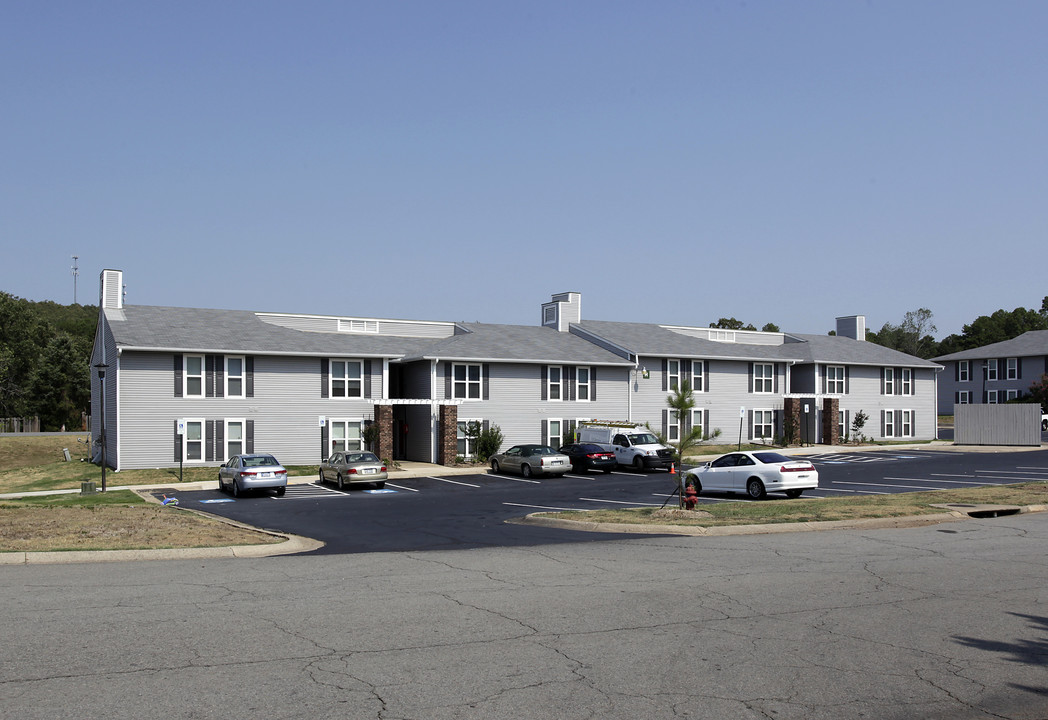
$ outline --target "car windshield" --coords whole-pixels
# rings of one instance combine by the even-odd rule
[[[252,456],[250,457],[245,457],[243,463],[245,467],[274,466],[280,464],[271,456]]]
[[[542,455],[555,454],[556,452],[551,447],[547,446],[533,446],[528,453],[530,455]]]
[[[633,445],[644,445],[659,444],[657,439],[652,433],[639,433],[635,434],[630,434],[628,437]]]
[[[378,457],[371,453],[365,452],[363,453],[354,453],[346,455],[346,461],[351,463],[364,462],[378,462]]]
[[[753,453],[753,457],[763,463],[768,464],[784,462],[791,462],[791,459],[779,453],[771,452],[759,452]]]
[[[579,446],[579,449],[584,452],[590,453],[599,452],[608,452],[603,448],[594,444],[585,444]]]

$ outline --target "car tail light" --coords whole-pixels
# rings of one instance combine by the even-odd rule
[[[387,467],[385,466],[381,466],[380,471],[381,472],[385,472],[387,471]]]
[[[780,467],[780,472],[784,473],[789,472],[808,472],[814,470],[814,466],[810,465],[802,467],[788,467],[784,465]]]
[[[286,468],[281,470],[274,471],[276,475],[286,475],[287,473]]]
[[[587,457],[591,459],[603,459],[601,458],[607,457],[603,454],[597,453],[590,453],[592,454],[587,454]]]
[[[240,473],[241,477],[252,477],[256,475],[258,471],[248,471],[244,470]]]
[[[350,468],[346,471],[350,474],[355,474],[357,473],[357,469],[355,468]]]

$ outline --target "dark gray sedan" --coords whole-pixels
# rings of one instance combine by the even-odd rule
[[[387,468],[377,456],[372,453],[363,451],[337,451],[320,464],[319,477],[321,483],[334,481],[339,489],[343,490],[348,485],[370,484],[377,489],[383,488],[387,477]]]
[[[279,497],[285,494],[287,482],[287,471],[272,455],[264,454],[234,455],[219,468],[219,490],[224,492],[228,484],[234,496],[239,497],[246,491],[264,489],[273,489]]]

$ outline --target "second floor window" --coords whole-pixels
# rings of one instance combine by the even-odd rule
[[[769,393],[773,392],[774,365],[770,364],[756,363],[753,366],[753,393]]]
[[[883,375],[884,381],[883,386],[885,395],[895,395],[894,368],[883,368]]]
[[[186,355],[184,361],[185,368],[184,379],[184,396],[189,397],[204,397],[204,357],[197,355]]]
[[[826,392],[829,394],[845,394],[845,370],[844,366],[827,366],[826,370],[827,376],[826,381]]]
[[[562,388],[562,379],[563,371],[560,366],[548,366],[548,394],[547,396],[549,400],[559,400],[563,399]]]
[[[998,360],[996,358],[986,361],[986,379],[989,381],[996,381],[998,378]]]
[[[460,399],[481,399],[481,364],[454,364],[453,369],[453,398]]]
[[[912,368],[901,368],[901,389],[900,391],[902,395],[913,395],[912,372]]]
[[[237,356],[227,356],[225,360],[226,391],[225,393],[226,397],[244,397],[244,358]]]
[[[576,373],[576,396],[579,401],[589,401],[591,398],[590,386],[591,380],[589,367],[578,367]]]
[[[699,360],[694,360],[692,363],[692,390],[695,392],[705,392],[705,361]]]
[[[363,397],[362,370],[362,363],[359,361],[331,360],[331,397]]]
[[[1010,380],[1018,379],[1018,362],[1017,358],[1007,358],[1006,363],[1006,378]]]
[[[671,390],[675,390],[678,388],[680,381],[680,361],[676,360],[668,360],[667,365],[667,387]]]
[[[957,380],[960,382],[970,382],[970,361],[966,360],[958,361]]]

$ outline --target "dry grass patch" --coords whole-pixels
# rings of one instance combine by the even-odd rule
[[[162,506],[146,502],[130,491],[113,491],[93,496],[68,495],[0,502],[0,552],[156,549],[268,544],[276,541],[270,535],[238,527],[171,506]]]
[[[657,515],[658,508],[644,508],[542,513],[538,516],[593,522],[635,524],[699,526],[704,527],[750,524],[787,523],[898,517],[946,512],[934,504],[982,504],[1027,506],[1048,504],[1048,483],[1039,482],[1013,485],[875,496],[786,500],[772,499],[760,502],[745,502],[706,504],[692,517]]]

